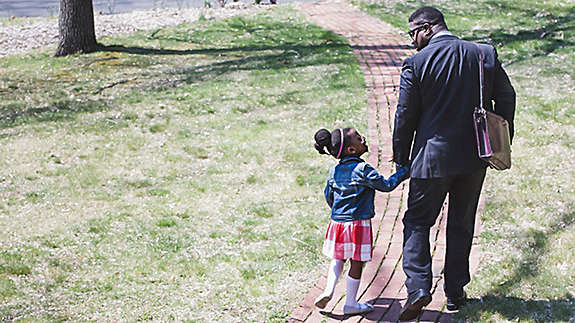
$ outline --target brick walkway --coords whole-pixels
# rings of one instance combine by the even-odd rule
[[[348,39],[364,72],[368,90],[368,138],[370,153],[367,160],[371,165],[376,165],[383,175],[390,176],[392,168],[392,147],[391,143],[393,123],[399,88],[399,78],[403,59],[414,53],[398,30],[379,20],[362,13],[358,9],[343,2],[330,1],[300,4],[301,11],[314,23],[344,36]],[[374,232],[374,258],[365,266],[358,295],[361,303],[368,301],[375,305],[375,311],[364,316],[344,316],[342,311],[345,300],[345,280],[346,270],[341,276],[332,300],[324,310],[319,311],[313,304],[314,299],[321,293],[325,285],[326,276],[323,276],[309,292],[300,305],[292,311],[289,322],[333,322],[337,321],[354,322],[397,322],[399,311],[407,296],[404,284],[405,276],[401,267],[402,247],[402,225],[401,220],[406,204],[408,185],[405,183],[389,194],[378,193],[375,201],[376,215],[372,220]],[[442,276],[445,248],[446,203],[436,224],[432,229],[430,237],[433,263],[434,283],[432,288],[433,300],[426,308],[418,320],[422,322],[449,322],[452,314],[446,310],[442,282]],[[474,244],[470,261],[472,273],[477,268],[479,257],[479,248]],[[479,220],[475,232],[479,234]],[[481,200],[480,209],[484,206]]]

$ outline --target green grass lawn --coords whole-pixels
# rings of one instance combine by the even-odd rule
[[[494,44],[517,92],[516,134],[513,146],[513,166],[510,171],[500,172],[490,171],[484,189],[488,205],[482,215],[484,226],[480,241],[483,247],[482,265],[467,289],[473,301],[459,312],[456,318],[463,321],[527,321],[534,322],[575,320],[575,218],[575,90],[575,4],[571,1],[551,0],[545,1],[523,0],[494,1],[476,0],[457,1],[384,1],[378,4],[361,3],[363,10],[407,31],[407,18],[417,8],[424,5],[436,6],[444,13],[448,25],[453,32],[464,39]]]
[[[366,100],[363,75],[345,39],[307,23],[290,7],[279,7],[254,16],[241,16],[219,21],[205,21],[125,36],[100,39],[107,49],[96,53],[62,58],[52,58],[54,48],[44,49],[28,55],[0,58],[0,320],[47,321],[134,321],[139,320],[174,321],[253,322],[283,321],[304,296],[326,261],[318,252],[329,216],[321,192],[332,159],[318,155],[313,148],[313,134],[321,127],[353,126],[365,131]]]

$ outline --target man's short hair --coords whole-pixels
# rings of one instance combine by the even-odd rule
[[[437,9],[429,6],[425,6],[418,9],[414,12],[412,14],[409,18],[409,22],[413,22],[419,24],[428,23],[432,25],[441,25],[447,28],[444,18],[443,14]]]

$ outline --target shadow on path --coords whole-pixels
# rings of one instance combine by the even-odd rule
[[[377,298],[368,302],[374,306],[374,311],[365,314],[345,315],[342,313],[336,313],[325,311],[320,311],[321,314],[333,320],[344,321],[356,317],[363,317],[362,321],[371,322],[384,322],[397,321],[401,307],[401,302],[406,299],[401,298]],[[435,321],[440,317],[444,318],[451,317],[451,314],[442,312],[437,310],[424,310],[419,317],[419,320],[424,321]]]

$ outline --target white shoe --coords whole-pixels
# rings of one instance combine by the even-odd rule
[[[344,305],[343,311],[345,315],[351,315],[368,313],[374,310],[374,306],[368,303],[358,303],[357,306],[353,305]]]
[[[332,297],[331,295],[327,295],[321,294],[323,295],[318,296],[314,302],[314,305],[319,308],[321,309],[325,308],[329,301],[330,301]]]

